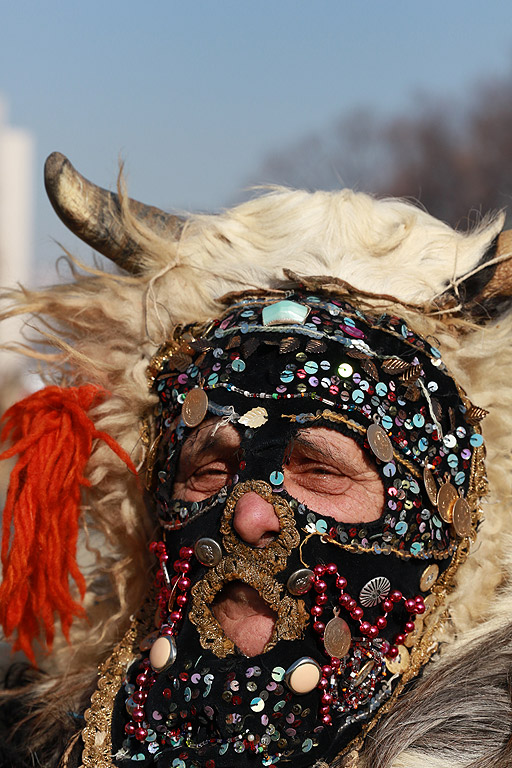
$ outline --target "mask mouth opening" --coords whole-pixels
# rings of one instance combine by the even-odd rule
[[[241,580],[237,579],[227,583],[217,595],[211,606],[211,611],[224,633],[246,657],[257,656],[263,652],[273,636],[277,617],[276,613],[261,596],[255,588]]]

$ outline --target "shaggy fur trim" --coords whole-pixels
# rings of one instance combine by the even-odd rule
[[[496,588],[510,580],[512,566],[504,561],[504,552],[510,550],[509,530],[512,466],[509,437],[512,429],[512,316],[482,326],[473,326],[457,315],[431,312],[432,301],[460,276],[472,271],[502,228],[503,216],[486,221],[470,234],[459,233],[407,203],[394,200],[379,201],[350,191],[311,193],[278,189],[218,216],[191,216],[178,243],[160,240],[131,216],[126,198],[123,203],[125,226],[145,250],[141,276],[127,277],[81,267],[70,259],[71,279],[67,284],[37,291],[14,290],[3,292],[3,319],[20,314],[29,315],[29,329],[37,345],[19,350],[42,361],[49,381],[64,385],[92,383],[110,390],[112,397],[91,414],[98,430],[109,432],[139,465],[145,456],[138,432],[140,419],[151,411],[155,399],[148,393],[145,372],[149,360],[178,325],[210,319],[220,312],[219,298],[227,292],[245,289],[283,287],[283,267],[305,276],[326,275],[346,281],[357,289],[375,293],[375,298],[359,298],[363,307],[384,309],[403,316],[418,333],[435,338],[449,369],[474,403],[491,411],[482,426],[487,447],[490,493],[484,504],[485,519],[474,551],[459,573],[458,586],[449,601],[450,622],[444,637],[445,644],[464,649],[478,624],[486,619],[503,636],[512,605],[512,593],[496,600]],[[153,522],[144,509],[139,488],[106,446],[98,444],[87,467],[91,487],[84,501],[82,559],[89,587],[86,605],[91,621],[76,628],[70,648],[62,643],[51,660],[52,697],[55,702],[66,685],[63,672],[92,680],[98,659],[105,656],[143,599],[148,578],[146,552]],[[452,757],[417,757],[413,738],[406,744],[411,762],[402,762],[388,749],[385,766],[463,766],[471,763],[445,762]],[[384,303],[382,293],[397,297]]]

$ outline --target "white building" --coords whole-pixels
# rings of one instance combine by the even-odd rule
[[[25,130],[8,126],[6,106],[0,96],[0,288],[13,286],[17,283],[28,283],[32,264],[33,211],[34,141],[32,135]],[[0,385],[4,386],[20,372],[22,363],[18,355],[2,351],[0,355]],[[17,321],[0,323],[0,343],[17,338]]]

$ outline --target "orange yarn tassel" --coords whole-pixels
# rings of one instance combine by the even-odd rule
[[[0,589],[0,621],[8,638],[17,630],[13,650],[23,650],[29,659],[34,662],[33,641],[44,633],[47,648],[51,648],[54,637],[54,616],[58,614],[64,635],[68,639],[73,617],[86,615],[82,605],[71,597],[70,578],[75,582],[82,600],[87,586],[76,562],[76,552],[80,509],[81,487],[91,485],[84,475],[85,466],[91,454],[93,439],[102,439],[123,461],[132,472],[137,472],[127,453],[107,434],[96,429],[86,412],[106,399],[108,392],[92,385],[66,389],[50,386],[33,394],[11,407],[4,415],[1,440],[10,440],[12,447],[0,455],[0,460],[20,455],[12,474],[3,516],[3,534],[1,552],[3,579]]]

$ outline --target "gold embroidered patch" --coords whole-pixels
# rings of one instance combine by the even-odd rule
[[[300,537],[295,524],[293,513],[287,501],[272,492],[271,485],[261,480],[249,480],[235,486],[226,503],[221,523],[220,530],[223,535],[224,548],[227,552],[246,558],[249,563],[253,562],[262,568],[274,574],[285,568],[288,556],[300,544]],[[280,531],[276,538],[266,546],[262,548],[255,548],[242,541],[235,533],[232,523],[236,504],[241,497],[251,491],[256,493],[262,498],[273,506],[274,511],[279,521]]]
[[[294,640],[301,637],[309,619],[303,600],[294,600],[288,594],[282,595],[283,587],[273,577],[273,573],[262,567],[260,563],[241,556],[227,556],[216,567],[208,571],[204,578],[191,589],[192,603],[188,617],[198,630],[202,647],[211,651],[219,657],[223,658],[235,651],[235,644],[226,636],[211,610],[211,606],[215,598],[227,583],[238,580],[254,588],[276,615],[276,620],[271,638],[263,649],[263,653],[271,649],[280,640]]]

